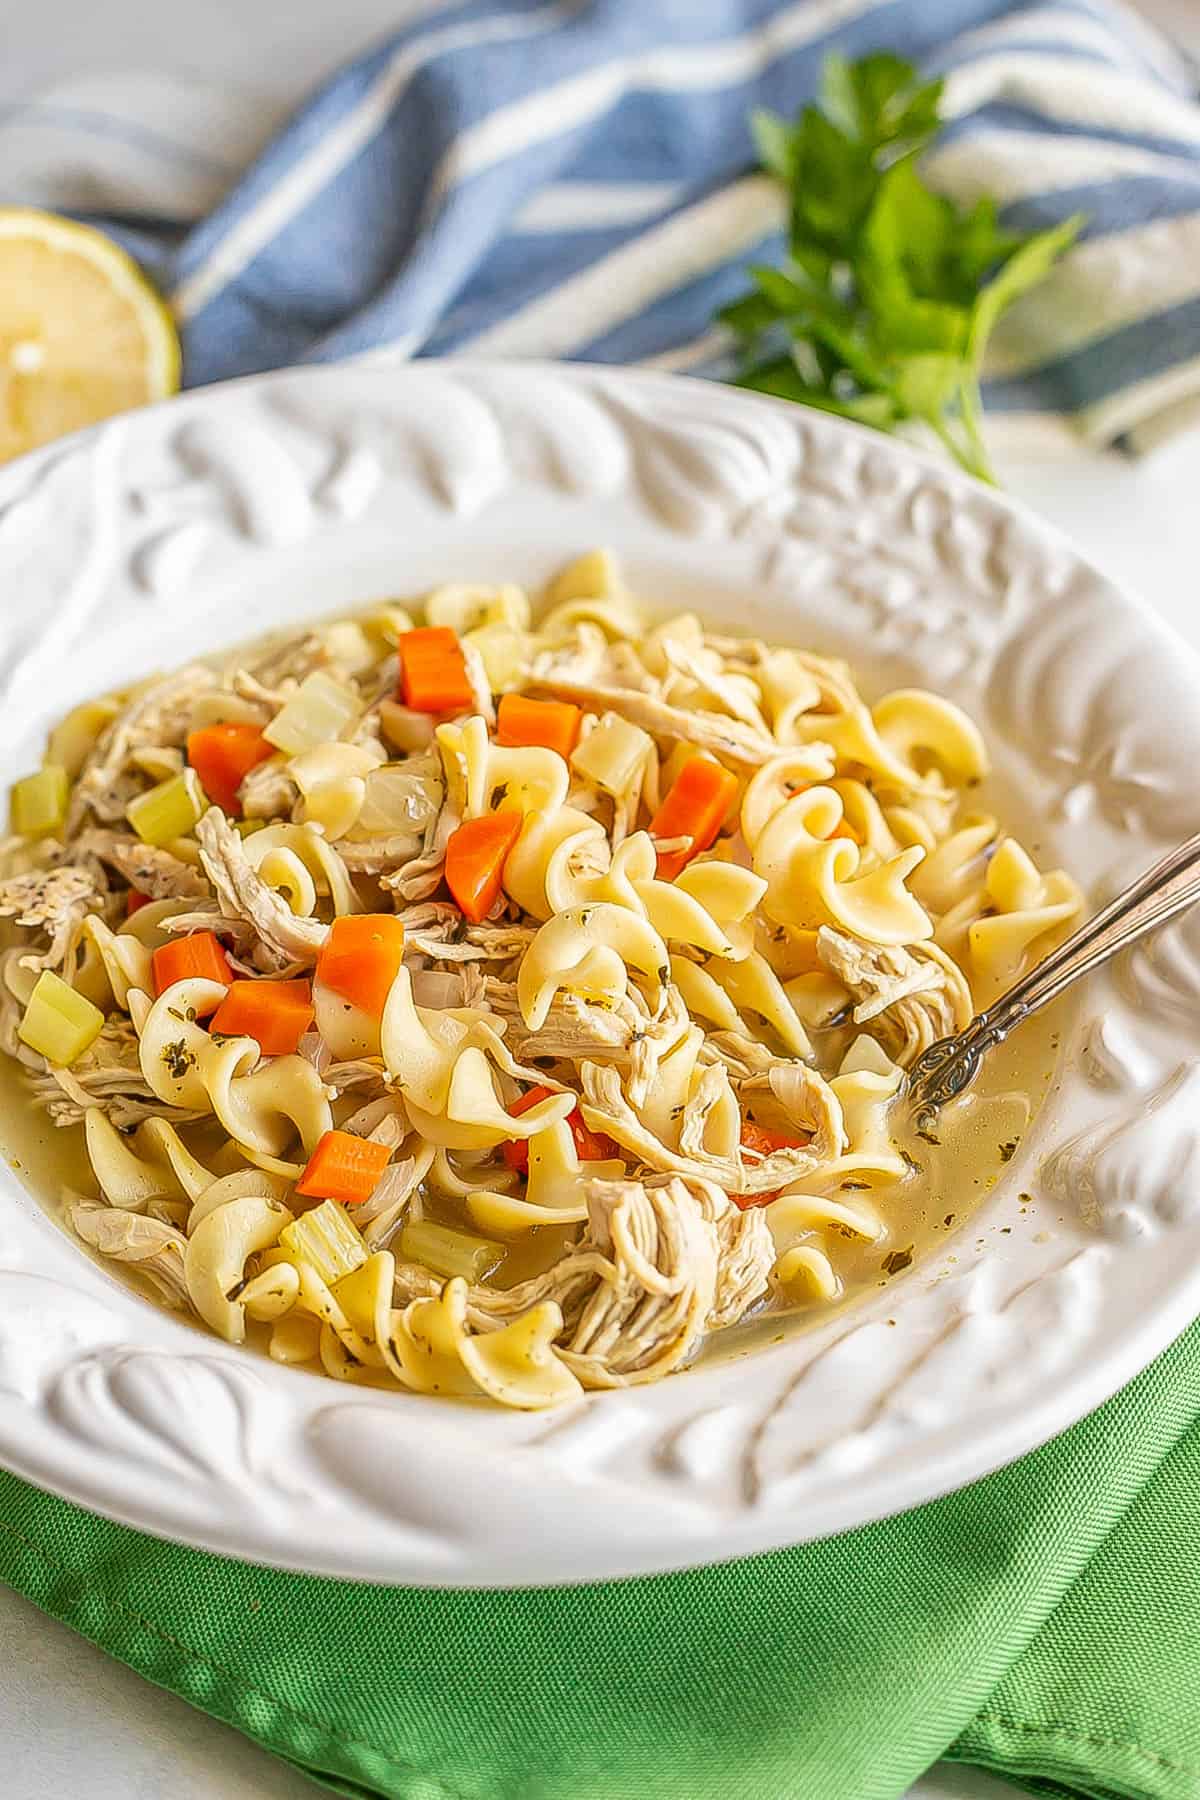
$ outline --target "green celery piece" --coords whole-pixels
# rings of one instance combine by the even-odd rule
[[[26,1045],[45,1056],[49,1062],[63,1067],[72,1064],[88,1049],[103,1028],[104,1014],[96,1006],[51,971],[43,971],[33,989],[18,1029],[18,1036]]]
[[[129,802],[126,808],[126,817],[136,833],[147,844],[161,846],[190,833],[207,807],[207,802],[195,771],[188,767],[179,775],[161,782]]]
[[[472,1283],[480,1282],[504,1256],[504,1248],[500,1244],[426,1220],[407,1223],[400,1233],[399,1248],[403,1260],[424,1265],[437,1274],[450,1278],[460,1276]]]
[[[28,838],[40,838],[57,832],[65,821],[70,791],[70,780],[66,767],[48,762],[37,772],[16,782],[10,792],[11,828],[18,835]]]
[[[279,1242],[290,1254],[307,1263],[329,1285],[351,1273],[367,1260],[367,1251],[361,1235],[347,1217],[346,1208],[337,1202],[327,1199],[318,1206],[296,1218],[280,1232]]]

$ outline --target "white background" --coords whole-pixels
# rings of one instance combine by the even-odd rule
[[[236,1734],[151,1685],[0,1587],[0,1739],[4,1765],[0,1786],[7,1800],[42,1800],[78,1794],[96,1800],[298,1800],[318,1790]],[[432,9],[433,0],[198,0],[36,0],[36,5],[0,0],[0,102],[18,100],[51,81],[103,70],[152,67],[255,87],[275,103],[301,97],[329,68],[402,20]],[[1103,568],[1134,591],[1200,649],[1200,439],[1199,433],[1133,466],[1117,457],[1079,454],[1003,465],[1005,485],[1069,533]],[[1015,1789],[969,1770],[942,1765],[914,1787],[908,1800],[1010,1800]],[[1141,8],[1200,54],[1200,0],[1141,0]]]

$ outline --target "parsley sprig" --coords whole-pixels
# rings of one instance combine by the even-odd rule
[[[767,111],[754,114],[753,129],[762,164],[785,185],[789,198],[789,254],[783,267],[753,267],[754,288],[719,315],[740,341],[740,384],[834,412],[886,431],[915,422],[927,426],[965,469],[990,483],[995,479],[982,435],[981,370],[989,338],[999,318],[1015,300],[1039,283],[1082,228],[1082,215],[1034,235],[1018,235],[1000,227],[994,201],[985,196],[968,208],[932,190],[922,179],[917,161],[941,128],[942,80],[921,82],[913,66],[886,52],[851,63],[833,54],[825,62],[818,103],[804,107],[793,124]]]

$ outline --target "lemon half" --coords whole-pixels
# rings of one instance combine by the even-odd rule
[[[0,207],[0,462],[123,410],[165,397],[179,389],[180,357],[178,338],[167,306],[123,250],[92,228],[34,209]]]

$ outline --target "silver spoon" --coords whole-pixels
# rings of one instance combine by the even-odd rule
[[[1200,900],[1200,837],[1199,833],[1161,859],[1082,926],[959,1033],[936,1041],[915,1060],[909,1071],[905,1094],[919,1130],[928,1130],[940,1107],[961,1094],[974,1080],[986,1054],[1005,1039],[1015,1027],[1062,994],[1074,982]]]

